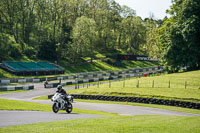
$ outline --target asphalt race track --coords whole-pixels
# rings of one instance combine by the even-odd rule
[[[54,121],[62,120],[77,119],[91,118],[98,117],[108,117],[106,116],[97,115],[85,114],[73,114],[73,110],[71,114],[65,113],[58,113],[56,114],[52,112],[32,111],[13,111],[3,110],[1,111],[0,112],[0,127],[10,126],[23,124],[27,124],[43,122]],[[122,115],[165,115],[186,116],[200,116],[200,115],[185,113],[173,111],[159,109],[144,107],[126,105],[112,104],[92,103],[74,102],[72,107],[76,108],[92,110],[108,112],[121,114]],[[3,99],[10,99],[24,101],[40,103],[47,104],[51,104],[53,103],[49,100],[32,100],[32,98],[40,96],[46,96],[44,95],[54,94],[56,90],[56,88],[52,88],[46,89],[42,86],[44,85],[40,83],[41,84],[35,84],[35,88],[34,90],[21,92],[7,93],[0,94],[0,98]],[[66,90],[75,88],[73,87],[65,87],[64,89]]]

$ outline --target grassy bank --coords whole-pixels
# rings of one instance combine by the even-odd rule
[[[0,132],[3,133],[3,132],[10,133],[36,133],[34,132],[41,133],[51,133],[49,132],[60,133],[66,132],[75,133],[134,133],[188,133],[199,133],[200,131],[200,117],[191,117],[169,116],[116,116],[118,117],[106,118],[94,118],[90,119],[72,120],[68,120],[52,122],[41,123],[25,125],[15,126],[3,128],[0,128]]]
[[[65,72],[68,73],[74,73],[83,72],[100,71],[120,71],[126,69],[134,68],[139,67],[146,67],[155,66],[159,65],[158,62],[139,61],[123,61],[122,64],[123,65],[117,66],[114,64],[109,64],[105,62],[101,61],[97,61],[90,63],[86,63],[78,65],[73,65],[75,66],[70,65],[62,66],[65,68]]]
[[[113,64],[109,64],[105,62],[98,60],[100,61],[95,61],[91,63],[89,62],[77,65],[71,65],[63,63],[59,64],[65,69],[65,74],[78,73],[84,72],[101,71],[120,71],[126,69],[140,67],[158,66],[158,62],[139,61],[123,61],[121,66],[117,66]],[[22,77],[20,78],[27,77],[32,77],[30,76],[16,76],[5,71],[1,69],[0,70],[0,78],[17,78]],[[47,76],[33,76],[36,77],[47,77],[56,76],[57,75],[49,75]]]
[[[97,95],[118,96],[140,97],[156,98],[161,99],[177,100],[195,102],[200,102],[200,71],[193,71],[191,72],[179,73],[162,75],[158,76],[149,77],[135,78],[128,80],[123,80],[110,83],[106,84],[102,84],[98,86],[91,86],[88,88],[83,88],[79,89],[69,90],[68,93],[74,94]]]
[[[50,105],[35,103],[20,101],[10,100],[4,99],[0,99],[0,110],[22,110],[39,111],[45,111],[52,112],[52,106]],[[73,108],[73,113],[81,113],[90,114],[107,115],[115,116],[118,114],[104,112],[100,111],[96,111],[88,110]]]

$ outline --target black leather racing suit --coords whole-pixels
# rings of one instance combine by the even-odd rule
[[[64,100],[67,100],[67,94],[65,90],[64,89],[60,89],[55,92],[60,93],[64,96]]]

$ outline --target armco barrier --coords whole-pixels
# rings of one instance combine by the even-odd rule
[[[158,70],[153,72],[138,73],[126,75],[118,75],[116,76],[111,74],[109,77],[98,78],[88,79],[77,80],[68,82],[64,82],[60,84],[62,85],[71,85],[83,83],[96,82],[100,81],[111,80],[123,78],[138,77],[144,76],[144,74],[145,74],[149,75],[147,74],[157,73],[163,70]],[[53,88],[58,86],[59,84],[60,83],[53,83],[46,85],[45,89],[46,88]]]
[[[34,89],[34,85],[28,85],[30,86],[24,85],[26,86],[4,86],[0,87],[0,91],[9,91],[22,90],[30,90]]]
[[[191,108],[200,110],[200,103],[197,103],[182,101],[169,100],[161,99],[150,98],[134,97],[123,97],[111,96],[95,95],[81,95],[71,94],[74,98],[75,99],[80,99],[97,100],[112,101],[129,102],[143,103],[150,104],[156,104],[163,105],[174,106],[187,108]],[[52,96],[53,95],[49,95],[48,98],[50,99]]]
[[[0,83],[6,83],[4,84],[13,83],[18,83],[35,82],[42,82],[46,80],[50,81],[55,80],[61,80],[59,79],[63,80],[68,79],[85,78],[101,77],[104,76],[110,76],[122,74],[127,74],[143,72],[148,72],[160,70],[163,70],[163,67],[148,67],[144,68],[136,68],[122,71],[118,72],[104,73],[99,74],[93,73],[94,74],[89,73],[77,75],[76,73],[76,76],[72,75],[66,76],[55,77],[41,78],[17,78],[19,79],[15,78],[11,79],[10,78],[6,79],[0,79]]]

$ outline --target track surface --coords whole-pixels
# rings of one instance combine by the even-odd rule
[[[62,113],[60,113],[56,114],[52,112],[30,111],[0,111],[0,127],[16,125],[22,124],[26,124],[42,122],[53,121],[61,120],[78,119],[88,118],[99,117],[106,117],[104,116],[97,115],[83,114],[73,114],[72,110],[72,114]],[[200,116],[200,115],[196,115],[192,114],[173,111],[159,109],[144,107],[125,105],[113,104],[91,103],[76,102],[72,104],[74,108],[78,108],[91,110],[102,111],[121,114],[122,115],[165,115],[186,116]],[[32,100],[32,98],[45,95],[54,94],[56,90],[56,88],[46,89],[42,86],[44,85],[40,83],[41,84],[34,84],[35,88],[34,90],[21,92],[9,93],[0,94],[0,98],[17,100],[33,102],[47,104],[51,104],[53,103],[49,100]],[[65,90],[73,89],[75,87],[66,87]]]

